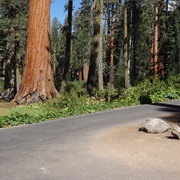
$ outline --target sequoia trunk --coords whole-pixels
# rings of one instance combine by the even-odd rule
[[[158,77],[158,7],[159,6],[155,5],[155,15],[154,30],[154,40],[153,44],[154,42],[153,47],[153,76],[155,81]]]
[[[26,103],[30,103],[40,101],[45,101],[46,99],[53,98],[58,96],[58,92],[55,88],[54,84],[51,59],[50,52],[50,0],[30,0],[29,16],[28,27],[28,36],[26,53],[25,64],[22,80],[19,90],[16,95],[13,101],[14,101],[18,104]]]

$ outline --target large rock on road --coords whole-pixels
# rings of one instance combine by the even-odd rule
[[[143,131],[149,133],[163,133],[169,130],[170,128],[168,124],[164,121],[162,119],[156,118],[150,118],[146,120],[142,123],[140,129],[139,127],[139,131]]]

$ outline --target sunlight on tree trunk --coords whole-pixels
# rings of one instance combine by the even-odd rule
[[[154,29],[154,35],[153,50],[153,75],[155,81],[158,77],[158,23],[157,25],[158,21],[158,7],[159,6],[155,5],[155,14]]]
[[[50,54],[50,0],[30,0],[29,16],[28,23],[28,36],[26,53],[25,64],[22,80],[19,90],[16,95],[13,101],[17,103],[17,104],[37,102],[40,101],[44,101],[58,96],[57,90],[55,89],[53,77],[51,57]]]
[[[129,65],[128,50],[128,31],[127,26],[128,28],[127,22],[128,24],[127,17],[127,0],[125,2],[124,17],[124,60],[125,76],[125,88],[129,88],[130,86],[130,78]]]
[[[98,86],[100,91],[104,89],[103,80],[103,54],[102,56],[103,50],[103,40],[102,42],[103,36],[102,38],[103,34],[103,29],[102,25],[103,15],[103,0],[101,0],[100,4],[101,10],[100,9],[101,16],[99,22],[100,20],[100,39],[99,44],[98,59]]]

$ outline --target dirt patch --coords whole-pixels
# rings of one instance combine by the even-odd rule
[[[180,162],[180,140],[173,139],[170,131],[160,134],[148,134],[138,130],[141,124],[142,123],[120,127],[115,128],[105,135],[97,140],[92,146],[93,152],[98,156],[102,158],[108,158],[118,160],[127,164],[135,168],[141,168],[144,166],[145,168],[152,167],[158,169],[164,169],[171,170],[175,172],[179,172]]]
[[[10,111],[12,108],[18,106],[14,103],[0,103],[0,116],[5,116],[10,114]]]
[[[8,108],[9,109],[17,106],[17,104],[13,102],[8,102],[10,103],[0,103],[0,108]]]

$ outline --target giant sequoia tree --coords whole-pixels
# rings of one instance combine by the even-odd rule
[[[52,70],[52,66],[50,52],[50,0],[30,0],[29,14],[28,25],[28,36],[26,53],[25,62],[25,66],[23,74],[22,82],[18,91],[13,101],[14,101],[18,104],[25,103],[30,103],[40,101],[44,101],[47,99],[56,97],[58,94],[57,90],[55,89]]]

